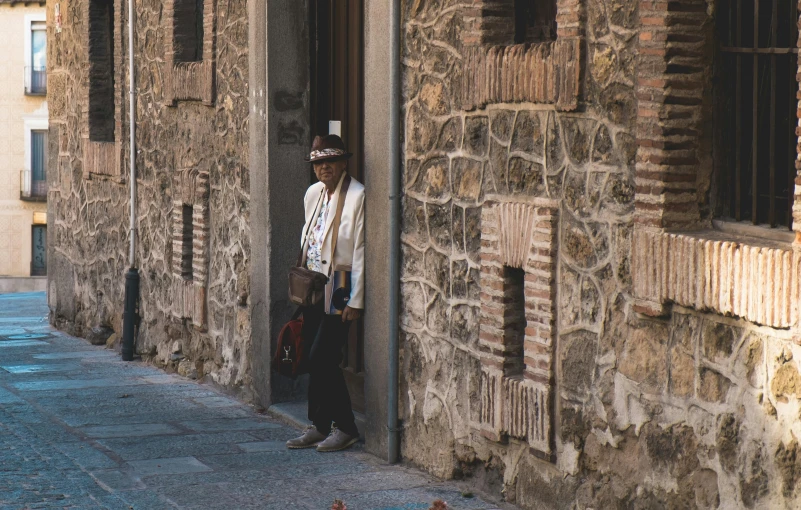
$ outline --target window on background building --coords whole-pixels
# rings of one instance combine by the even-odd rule
[[[31,132],[31,195],[35,197],[47,197],[46,167],[46,159],[47,131],[39,130],[35,130]]]
[[[721,59],[716,73],[718,84],[716,88],[718,113],[715,159],[720,167],[718,216],[764,225],[787,228],[791,227],[797,137],[795,133],[798,83],[796,78],[797,66],[797,5],[795,0],[774,0],[770,2],[755,0],[723,0],[719,3],[717,18],[717,35]]]
[[[515,31],[514,40],[515,44],[550,41],[556,39],[556,24],[557,4],[556,0],[514,0],[514,24]]]
[[[174,7],[174,35],[175,63],[188,62],[198,62],[203,60],[204,26],[204,0],[175,0]]]
[[[31,276],[45,276],[47,273],[47,248],[46,225],[32,225],[32,247],[31,270]]]
[[[47,86],[46,73],[46,26],[45,22],[33,21],[31,25],[30,41],[31,45],[31,60],[26,65],[28,83],[26,93],[35,95],[45,94]]]
[[[112,0],[89,0],[89,60],[90,64],[89,73],[89,137],[91,141],[114,142],[115,120],[115,109],[114,92],[115,88],[114,71],[114,9]]]

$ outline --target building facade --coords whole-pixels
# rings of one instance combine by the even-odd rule
[[[138,261],[142,282],[137,350],[149,361],[215,383],[263,405],[302,397],[302,382],[291,385],[270,373],[275,336],[292,310],[286,299],[286,271],[296,256],[302,195],[311,177],[302,161],[312,136],[326,130],[328,120],[341,120],[344,140],[357,153],[350,170],[366,184],[366,313],[347,349],[346,372],[369,452],[386,455],[389,341],[389,258],[400,257],[400,430],[402,459],[444,477],[464,477],[524,508],[793,508],[798,506],[799,356],[801,251],[793,229],[801,229],[795,182],[798,166],[798,7],[793,1],[632,1],[412,0],[400,3],[400,55],[392,56],[393,10],[378,0],[203,2],[137,3],[135,68],[137,77]],[[67,0],[57,8],[68,15],[56,24],[55,4],[48,6],[51,74],[50,157],[59,161],[51,180],[49,301],[54,324],[82,335],[101,325],[120,332],[128,218],[125,10],[123,0]],[[401,250],[390,252],[391,191],[394,146],[401,152]],[[393,111],[390,76],[400,63],[401,105]],[[389,137],[397,119],[401,139]]]
[[[138,349],[147,357],[199,378],[212,373],[219,385],[250,388],[246,354],[250,345],[247,272],[250,248],[247,155],[247,29],[245,8],[239,2],[226,6],[212,2],[183,14],[179,6],[167,5],[168,17],[161,17],[162,1],[137,4],[137,84],[137,170],[139,215],[137,260],[142,272]],[[50,53],[51,123],[51,161],[49,219],[51,237],[49,299],[54,323],[80,335],[88,335],[93,328],[121,330],[120,304],[123,298],[129,239],[129,180],[127,11],[121,1],[69,1],[48,4]],[[197,17],[191,37],[181,32],[183,15]]]
[[[46,284],[47,260],[46,202],[47,196],[46,178],[48,118],[47,99],[45,7],[43,2],[2,1],[0,5],[0,24],[3,30],[3,52],[0,56],[0,65],[4,71],[0,83],[0,189],[0,292],[31,290],[44,290]]]

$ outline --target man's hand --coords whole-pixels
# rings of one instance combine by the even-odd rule
[[[361,317],[362,313],[362,309],[356,309],[346,306],[342,314],[342,321],[344,322],[349,321],[353,321],[357,320]]]

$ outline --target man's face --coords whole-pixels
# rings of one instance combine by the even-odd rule
[[[326,160],[312,164],[317,178],[329,189],[335,189],[343,173],[347,167],[347,160]]]

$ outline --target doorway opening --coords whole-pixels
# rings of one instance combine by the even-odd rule
[[[328,121],[335,120],[341,122],[341,136],[348,150],[354,155],[349,161],[349,172],[352,177],[363,183],[364,81],[363,75],[364,63],[364,25],[363,20],[364,0],[310,0],[310,81],[311,87],[310,116],[311,136],[328,134]],[[343,363],[344,372],[354,411],[364,413],[364,335],[363,320],[352,325]]]

